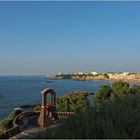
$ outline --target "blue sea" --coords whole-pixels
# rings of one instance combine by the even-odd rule
[[[81,91],[96,92],[98,89],[100,85],[110,83],[110,82],[105,80],[85,81],[79,81],[64,79],[66,80],[53,80],[50,82],[46,82],[47,80],[45,76],[0,76],[0,120],[4,119],[10,112],[14,110],[14,108],[20,106],[20,105],[31,104],[36,104],[41,103],[41,93],[40,95],[41,90],[45,89],[46,88],[51,88],[55,89],[57,97],[59,97],[65,94],[75,91]]]

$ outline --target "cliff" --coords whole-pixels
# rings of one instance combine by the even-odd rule
[[[75,80],[105,80],[109,78],[105,75],[101,74],[100,75],[92,76],[93,75],[89,76],[85,75],[82,76],[80,75],[70,77]]]

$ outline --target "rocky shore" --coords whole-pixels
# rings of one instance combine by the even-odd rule
[[[109,78],[105,75],[98,75],[96,76],[72,76],[71,79],[78,80],[108,80]]]
[[[116,81],[120,81],[120,80],[124,82],[126,82],[132,85],[134,84],[135,85],[140,85],[140,79],[111,79],[109,80],[113,82]]]
[[[118,76],[114,77],[116,76],[112,77],[107,76],[109,75],[102,74],[101,75],[93,76],[84,76],[86,75],[81,76],[77,75],[79,76],[72,76],[71,79],[78,80],[78,81],[93,80],[108,80],[113,82],[116,81],[120,81],[120,80],[124,82],[128,82],[127,83],[140,85],[140,75],[134,74],[130,74],[123,77],[116,77]]]
[[[71,79],[79,81],[92,80],[104,80],[115,81],[119,80],[132,84],[140,84],[140,73],[136,73],[122,72],[117,73],[113,72],[104,73],[94,72],[86,73],[80,72],[80,73],[64,74],[55,75],[48,78],[50,80],[54,80],[67,79]]]

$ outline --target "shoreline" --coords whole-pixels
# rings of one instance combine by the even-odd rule
[[[113,82],[118,81],[122,81],[127,83],[136,85],[140,85],[140,79],[108,79]]]
[[[71,79],[77,81],[85,81],[89,80],[94,81],[99,80],[103,81],[101,80],[106,80],[112,82],[118,81],[122,81],[127,83],[136,85],[140,85],[140,79],[106,79],[108,78],[104,79],[87,79],[85,78],[84,80],[81,78],[82,79],[79,78],[77,79]]]
[[[101,81],[105,80],[108,81],[113,82],[118,81],[122,81],[127,83],[136,85],[140,85],[140,79],[115,79],[103,78],[99,79],[101,78],[92,78],[94,79],[90,78],[69,78],[69,80],[80,81],[89,81],[87,80],[94,81],[98,80]],[[68,78],[62,79],[64,78],[60,79],[48,79],[51,80],[65,80]]]

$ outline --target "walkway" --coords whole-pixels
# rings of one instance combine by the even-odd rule
[[[37,136],[45,134],[47,130],[47,126],[46,128],[36,127],[34,128],[32,128],[25,130],[18,134],[10,138],[9,140],[20,139],[32,139],[37,137]],[[53,125],[49,126],[49,128],[52,128],[58,126],[58,124]]]

